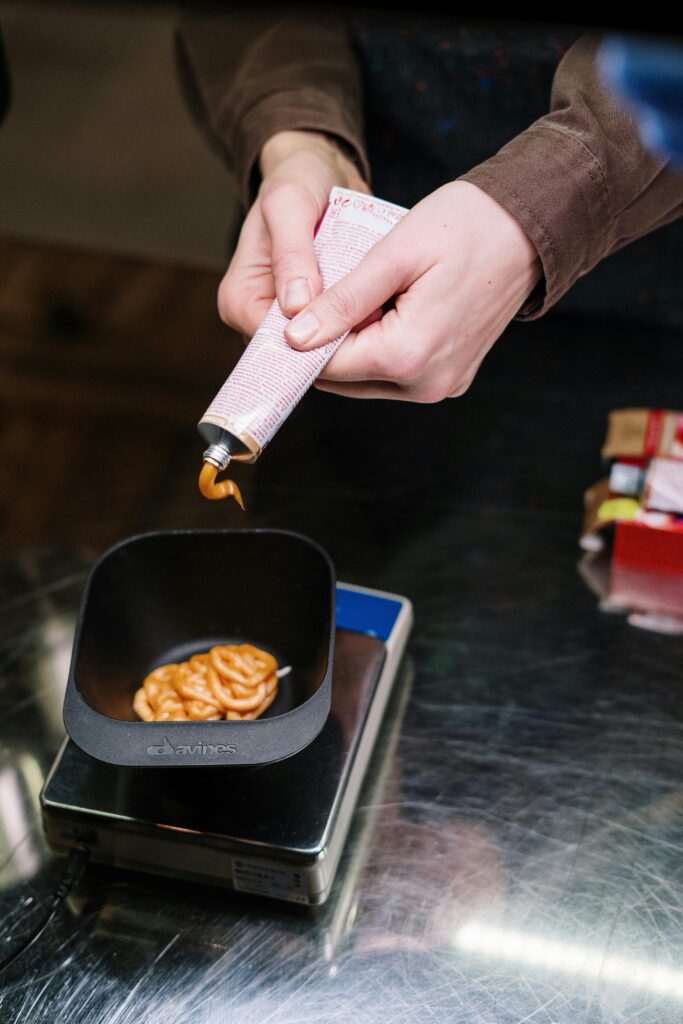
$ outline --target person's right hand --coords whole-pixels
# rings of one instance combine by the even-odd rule
[[[284,313],[291,318],[322,292],[322,282],[313,246],[315,228],[326,207],[331,189],[338,186],[368,193],[369,189],[355,165],[328,136],[306,131],[289,131],[276,134],[263,147],[260,158],[262,181],[257,198],[245,220],[233,258],[219,288],[218,299],[219,314],[225,323],[250,338],[255,332],[276,296]]]

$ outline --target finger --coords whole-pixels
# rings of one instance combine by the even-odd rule
[[[384,314],[381,309],[377,309],[369,315],[371,316],[366,316],[365,321],[357,325],[350,334],[346,336],[344,343],[347,347],[353,344],[357,335],[373,325],[380,322]],[[338,358],[338,355],[334,355],[324,371],[322,376],[331,380],[338,380],[333,369],[332,373],[328,373],[330,367],[334,365],[334,360]],[[354,380],[365,380],[368,374],[353,377]],[[372,345],[372,338],[370,343]]]
[[[359,332],[380,320],[383,315],[382,309],[378,308],[355,327],[355,331]]]
[[[331,381],[318,380],[314,385],[318,390],[344,397],[356,399],[410,400],[410,396],[402,386],[389,382],[361,382],[344,384]]]
[[[363,259],[358,266],[334,285],[326,290],[290,323],[285,330],[285,337],[293,347],[301,350],[319,347],[352,329],[408,284],[409,265],[404,255],[406,251],[399,238],[392,237],[399,231],[400,224],[391,234],[378,242]]]
[[[449,397],[459,397],[468,390],[491,344],[490,339],[467,350],[463,361],[451,344],[444,345],[449,335],[448,324],[439,326],[438,321],[431,325],[433,333],[429,329],[429,325],[411,309],[401,322],[400,305],[394,318],[389,314],[380,322],[355,335],[349,335],[318,378],[320,388],[350,397],[378,397],[433,404]],[[419,329],[421,322],[425,326],[423,338]]]
[[[390,361],[386,359],[387,354],[386,327],[380,327],[380,320],[359,331],[352,331],[334,354],[321,373],[320,379],[333,381],[341,383],[391,379],[391,373],[388,365]]]
[[[313,195],[303,188],[291,182],[284,182],[271,190],[263,199],[262,206],[264,221],[270,237],[272,270],[276,295],[282,311],[288,316],[293,316],[310,303],[322,290],[322,281],[314,248],[315,229],[321,213]]]
[[[244,282],[242,286],[245,292],[253,289],[259,293],[255,294],[244,300],[241,315],[241,322],[237,325],[227,324],[244,336],[246,343],[250,341],[265,318],[273,302],[273,295],[265,296],[264,293],[267,287],[267,281],[257,282],[250,280]]]
[[[218,289],[218,309],[220,317],[228,326],[251,337],[265,316],[274,298],[274,293],[270,261],[270,238],[258,210],[254,207],[245,221],[232,259]]]
[[[417,381],[426,372],[430,357],[430,343],[432,330],[436,334],[436,327],[429,328],[426,317],[419,313],[420,302],[413,301],[413,295],[409,293],[400,297],[395,308],[390,310],[378,321],[359,331],[349,335],[335,353],[323,371],[322,378],[342,383],[366,381],[385,381],[407,386]]]

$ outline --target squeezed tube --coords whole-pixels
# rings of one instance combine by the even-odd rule
[[[199,422],[199,432],[209,446],[203,458],[219,472],[225,469],[230,461],[254,462],[322,371],[348,333],[319,348],[301,352],[290,347],[283,334],[288,322],[275,301],[239,361]],[[333,188],[326,210],[317,228],[314,245],[324,287],[329,288],[356,267],[370,250],[407,212],[404,208],[352,190]],[[233,481],[216,482],[215,475],[205,466],[200,477],[200,491],[210,500],[230,496],[241,502]]]

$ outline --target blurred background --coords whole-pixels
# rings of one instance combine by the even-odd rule
[[[174,69],[173,37],[177,5],[90,4],[5,2],[0,3],[0,25],[11,71],[12,103],[0,133],[0,551],[58,542],[101,547],[144,521],[151,504],[157,517],[176,508],[175,480],[182,476],[181,497],[189,498],[199,519],[209,514],[181,471],[182,453],[172,455],[184,440],[191,480],[202,448],[193,427],[242,346],[218,321],[214,295],[239,215],[232,180],[198,132],[185,109]]]
[[[231,178],[199,134],[186,111],[176,77],[173,39],[178,17],[177,4],[25,2],[0,2],[0,21],[10,66],[13,97],[0,142],[0,231],[5,236],[162,260],[218,271],[225,262],[228,234],[238,212]]]

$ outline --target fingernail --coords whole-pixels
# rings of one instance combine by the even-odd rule
[[[301,308],[309,304],[311,300],[310,288],[308,282],[305,278],[295,278],[286,285],[284,296],[285,309],[296,309]]]
[[[304,312],[292,320],[287,327],[286,333],[291,340],[298,344],[304,344],[311,340],[320,328],[320,324],[316,316],[310,312]]]

